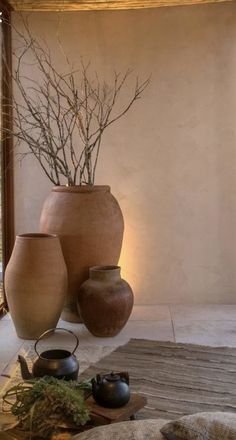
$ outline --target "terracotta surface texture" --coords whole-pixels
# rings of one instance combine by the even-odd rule
[[[68,271],[68,292],[65,306],[63,314],[63,319],[70,321],[78,321],[78,316],[76,303],[77,299],[78,290],[82,283],[88,278],[89,272],[89,267],[97,265],[112,265],[117,264],[120,256],[123,236],[124,225],[122,213],[116,199],[111,195],[109,186],[96,186],[92,187],[82,186],[83,187],[55,187],[46,200],[42,212],[40,223],[40,228],[41,232],[52,234],[59,234],[63,252]]]
[[[62,252],[60,242],[58,237],[44,234],[24,234],[17,237],[11,258],[5,272],[5,284],[6,294],[10,312],[16,329],[17,334],[20,338],[29,339],[36,339],[46,330],[56,327],[58,321],[63,307],[67,288],[67,271]]]
[[[131,313],[133,305],[133,293],[128,283],[120,277],[120,267],[112,266],[106,267],[95,267],[90,269],[90,278],[84,282],[78,292],[78,304],[80,313],[87,328],[94,336],[105,337],[109,337],[117,335],[125,325]]]

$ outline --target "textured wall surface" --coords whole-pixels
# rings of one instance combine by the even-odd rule
[[[17,11],[69,11],[92,10],[134,9],[151,8],[167,6],[179,6],[189,4],[215,3],[220,2],[233,1],[235,0],[105,0],[107,1],[99,0],[79,0],[74,1],[70,0],[39,0],[35,1],[29,0],[9,0],[10,5]]]
[[[108,131],[104,139],[97,174],[97,184],[109,184],[123,209],[126,227],[121,262],[123,277],[129,281],[134,290],[136,303],[145,304],[180,302],[236,303],[236,295],[236,119],[236,3],[231,3],[135,11],[66,13],[61,15],[52,13],[33,13],[29,18],[33,31],[47,39],[48,45],[53,48],[56,68],[61,65],[61,54],[57,54],[56,34],[59,34],[64,50],[75,63],[81,55],[90,60],[98,72],[108,78],[113,68],[123,71],[130,66],[143,78],[152,75],[152,83],[142,98],[126,117]],[[17,164],[15,173],[16,205],[16,229],[17,233],[36,231],[42,205],[51,185],[33,159],[26,159],[21,164]]]

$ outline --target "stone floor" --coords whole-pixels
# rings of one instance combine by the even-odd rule
[[[97,350],[98,346],[113,347],[125,344],[131,338],[138,338],[199,344],[217,346],[231,346],[236,347],[236,305],[167,305],[154,305],[152,306],[135,306],[133,312],[129,321],[119,335],[113,338],[97,338],[92,336],[82,324],[73,324],[59,321],[58,327],[63,327],[71,330],[79,337],[81,350],[86,347],[90,347],[89,352],[92,353],[92,347]],[[16,360],[17,354],[23,347],[32,342],[21,340],[17,336],[9,313],[0,320],[0,374],[6,371],[9,365]],[[69,334],[62,332],[57,332],[48,340],[40,342],[42,349],[44,345],[67,347],[73,347],[73,342]]]

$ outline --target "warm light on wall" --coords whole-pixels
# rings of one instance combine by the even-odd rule
[[[138,281],[139,277],[137,273],[138,270],[137,265],[137,254],[135,259],[135,257],[137,246],[137,239],[138,239],[137,235],[129,226],[129,220],[127,217],[125,224],[125,232],[123,240],[122,252],[119,261],[119,265],[121,268],[121,274],[122,278],[126,280],[130,285],[132,289],[135,297],[135,294],[139,288],[139,284]]]
[[[79,1],[65,0],[64,1],[58,0],[39,0],[35,1],[25,0],[8,0],[13,9],[19,11],[56,11],[61,12],[65,11],[96,10],[115,10],[155,8],[160,7],[176,6],[211,3],[230,2],[235,0],[109,0],[105,1],[101,0],[83,0]]]
[[[61,26],[62,44],[75,61],[79,54],[91,55],[99,71],[104,71],[107,75],[113,65],[119,69],[130,65],[144,78],[151,74],[151,85],[132,113],[115,129],[108,132],[101,153],[97,183],[109,185],[123,212],[125,227],[122,251],[119,262],[122,276],[132,287],[136,304],[143,305],[175,303],[235,303],[236,279],[235,275],[236,245],[235,225],[236,221],[236,179],[235,118],[236,106],[235,93],[236,58],[232,56],[235,50],[234,40],[236,24],[235,3],[231,2],[210,6],[161,9],[149,11],[92,14],[88,21],[88,14],[64,14]],[[36,162],[27,167],[26,162],[15,169],[16,231],[36,230],[42,204],[50,188],[49,182],[43,179]],[[31,14],[32,29],[54,50],[55,44],[55,29],[58,24],[58,14],[48,14]],[[13,14],[15,21],[19,14]],[[58,55],[56,63],[61,63]]]

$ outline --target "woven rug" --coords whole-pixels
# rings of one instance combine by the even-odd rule
[[[146,396],[148,400],[147,406],[137,414],[137,418],[161,418],[174,419],[184,415],[202,411],[227,411],[236,412],[236,349],[224,347],[212,347],[145,340],[132,339],[125,345],[120,347],[87,369],[79,378],[83,379],[93,377],[98,373],[114,371],[128,371],[130,375],[130,381],[131,391],[140,393]]]

